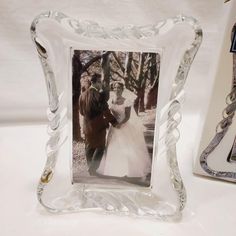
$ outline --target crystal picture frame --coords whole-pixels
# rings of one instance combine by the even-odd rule
[[[202,30],[195,18],[180,15],[152,25],[142,26],[129,25],[115,28],[105,28],[94,22],[76,20],[58,12],[48,11],[36,17],[31,26],[31,35],[39,56],[45,76],[49,100],[48,117],[49,123],[48,127],[49,139],[46,146],[47,160],[37,188],[38,201],[50,212],[58,213],[84,211],[88,210],[140,217],[149,217],[162,220],[172,220],[179,219],[186,203],[186,191],[179,171],[176,153],[176,144],[179,138],[178,126],[181,121],[181,103],[184,94],[183,90],[186,79],[194,58],[200,46],[202,39]],[[114,185],[78,184],[72,184],[72,112],[71,53],[73,49],[84,50],[131,51],[158,53],[161,58],[158,99],[156,118],[155,138],[151,180],[150,187],[144,188],[139,186],[127,188]]]

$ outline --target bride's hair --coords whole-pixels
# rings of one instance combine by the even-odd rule
[[[123,91],[125,87],[123,82],[119,81],[115,81],[113,82],[112,82],[111,86],[112,90],[114,90],[114,86],[117,85],[119,85],[122,89]]]

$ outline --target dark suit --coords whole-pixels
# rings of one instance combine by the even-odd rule
[[[80,95],[79,102],[79,109],[82,116],[83,114],[84,120],[83,129],[85,136],[86,159],[89,166],[89,172],[94,173],[99,166],[100,162],[102,158],[105,147],[106,141],[106,130],[109,126],[110,122],[113,126],[117,126],[117,121],[110,111],[107,103],[105,94],[103,92],[99,92],[92,86]]]

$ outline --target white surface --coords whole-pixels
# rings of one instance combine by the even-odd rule
[[[192,175],[191,164],[191,148],[186,148],[193,145],[187,142],[180,144],[178,149],[180,162],[180,168],[182,172],[188,195],[188,202],[184,214],[183,220],[179,223],[169,223],[136,219],[125,217],[108,216],[91,213],[86,213],[58,215],[53,215],[45,211],[38,203],[36,197],[36,186],[45,162],[46,157],[44,151],[44,147],[46,140],[46,128],[43,124],[37,126],[26,126],[4,127],[0,128],[1,137],[0,138],[0,164],[1,168],[0,177],[1,183],[0,206],[0,235],[5,236],[27,235],[42,236],[82,235],[91,236],[98,235],[109,236],[128,235],[143,236],[147,235],[152,236],[162,235],[169,236],[175,235],[208,236],[236,235],[236,230],[235,226],[236,220],[235,189],[236,185],[223,182],[200,178]],[[183,134],[188,134],[191,127],[196,118],[193,116],[184,116],[185,124],[182,128]]]

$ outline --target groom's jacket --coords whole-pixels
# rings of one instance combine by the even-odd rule
[[[86,144],[93,148],[104,148],[106,141],[106,130],[109,126],[110,122],[113,126],[117,126],[117,122],[116,118],[112,115],[107,102],[104,92],[100,92],[91,87],[85,91],[80,95],[79,102],[79,108],[80,114],[84,117],[83,132],[84,130]]]

